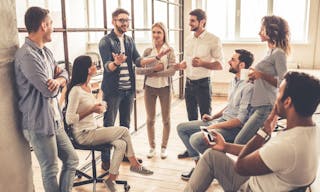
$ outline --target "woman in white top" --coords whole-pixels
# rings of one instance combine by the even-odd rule
[[[251,103],[253,109],[253,113],[242,128],[237,137],[238,138],[242,138],[242,140],[236,139],[234,143],[244,144],[253,137],[259,128],[263,126],[263,123],[266,119],[271,111],[276,98],[277,90],[287,70],[287,56],[290,52],[290,41],[289,43],[290,36],[289,27],[287,21],[280,17],[272,15],[274,16],[266,16],[262,18],[262,22],[261,29],[259,33],[262,42],[266,42],[268,47],[267,55],[258,63],[252,68],[249,77],[254,83],[254,88]]]
[[[98,127],[93,113],[102,114],[106,109],[107,106],[97,102],[91,91],[90,82],[91,77],[96,74],[97,70],[95,65],[89,56],[79,56],[74,61],[72,73],[72,78],[67,90],[66,105],[67,105],[66,118],[66,122],[70,125],[72,125],[72,131],[75,138],[79,144],[88,145],[112,144],[114,148],[114,151],[109,170],[110,175],[106,182],[107,185],[110,191],[115,191],[114,181],[119,173],[119,168],[125,153],[128,158],[131,166],[130,169],[131,171],[146,175],[150,175],[154,173],[147,169],[140,164],[135,157],[130,134],[127,128],[123,127],[110,127],[106,129],[103,127]]]
[[[161,63],[163,66],[164,70],[159,72],[154,72],[149,70],[145,68],[137,68],[136,70],[137,74],[145,74],[144,90],[145,88],[144,94],[145,104],[147,116],[147,127],[150,150],[147,156],[148,158],[152,158],[156,154],[155,147],[155,131],[154,127],[155,123],[156,105],[156,101],[158,97],[160,101],[162,118],[163,126],[163,131],[161,149],[161,158],[163,159],[167,157],[167,151],[166,151],[170,130],[170,117],[171,95],[171,85],[172,81],[171,77],[175,74],[175,72],[178,68],[175,62],[175,55],[173,49],[169,46],[168,41],[167,29],[162,22],[156,22],[152,27],[152,33],[153,43],[151,48],[147,48],[144,52],[143,57],[152,57],[162,52],[167,53],[161,58],[155,57],[159,60],[155,62],[148,65],[148,67]]]

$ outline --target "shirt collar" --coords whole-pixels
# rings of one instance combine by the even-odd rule
[[[196,39],[203,39],[207,33],[207,31],[205,30],[197,37],[196,38],[194,34],[193,33],[193,38]]]
[[[42,55],[43,55],[47,48],[45,46],[41,49],[38,45],[29,38],[27,37],[25,37],[25,43],[28,45],[37,52],[41,54]]]
[[[25,43],[27,44],[34,49],[38,51],[41,51],[42,50],[37,44],[27,37],[25,37]]]
[[[165,43],[161,46],[160,51],[161,51],[166,49],[170,47],[166,44],[168,43]],[[157,49],[156,48],[154,44],[153,42],[153,49]]]

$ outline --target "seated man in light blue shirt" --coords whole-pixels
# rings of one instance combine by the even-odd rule
[[[237,49],[228,63],[230,64],[229,72],[234,73],[236,77],[231,82],[228,97],[228,103],[226,107],[216,114],[212,116],[204,114],[201,121],[193,121],[182,123],[177,126],[178,135],[182,140],[187,149],[189,156],[193,158],[197,164],[201,152],[202,154],[206,149],[210,147],[200,130],[200,126],[208,126],[207,130],[214,129],[222,134],[226,141],[233,143],[236,137],[242,137],[241,140],[248,140],[251,138],[244,138],[247,136],[241,134],[241,128],[248,119],[250,111],[250,105],[253,89],[252,83],[244,80],[240,80],[240,73],[241,69],[248,69],[251,65],[254,59],[253,54],[248,51],[241,49]],[[182,174],[181,177],[184,180],[188,180],[193,172],[193,168],[191,171]]]

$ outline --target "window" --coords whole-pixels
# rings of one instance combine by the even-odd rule
[[[291,40],[294,42],[305,42],[308,38],[309,0],[295,0],[294,3],[289,0],[223,0],[225,1],[217,0],[195,0],[192,5],[198,5],[206,11],[208,18],[207,29],[215,34],[225,41],[250,41],[254,42],[259,41],[258,33],[260,29],[261,21],[262,17],[266,15],[277,15],[282,17],[288,21],[291,33]]]
[[[153,22],[163,21],[168,28],[170,45],[174,48],[177,55],[183,52],[183,34],[182,23],[183,17],[182,13],[183,5],[183,0],[152,0],[72,0],[64,1],[42,0],[16,0],[17,21],[19,34],[19,41],[22,45],[27,34],[24,23],[24,14],[28,7],[33,6],[39,6],[50,10],[50,15],[53,21],[54,32],[52,35],[53,40],[46,45],[53,51],[55,59],[58,61],[68,62],[72,63],[75,58],[80,55],[85,54],[99,53],[98,46],[99,41],[105,34],[110,32],[113,27],[112,22],[112,12],[116,9],[121,7],[127,10],[130,14],[132,22],[126,35],[133,37],[137,47],[138,51],[142,54],[146,47],[150,47],[152,40],[151,27]],[[135,101],[136,103],[134,113],[139,118],[132,120],[135,130],[146,122],[142,113],[136,114],[137,108],[145,109],[140,99]],[[181,98],[183,93],[181,88],[183,80],[179,75],[174,80],[174,88]],[[137,89],[138,87],[137,93],[141,92],[143,84],[143,79],[136,78]],[[143,94],[137,94],[137,97],[143,97]],[[67,17],[62,18],[62,14]]]

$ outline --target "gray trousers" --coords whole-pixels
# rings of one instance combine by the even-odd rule
[[[248,176],[241,176],[235,172],[234,167],[234,161],[224,153],[211,149],[207,149],[204,154],[197,164],[197,165],[188,183],[183,192],[202,192],[206,191],[209,186],[210,186],[213,179],[217,179],[225,192],[234,192],[238,190],[249,178]]]
[[[88,145],[96,145],[105,144],[109,143],[113,145],[114,149],[113,155],[110,163],[110,167],[109,172],[112,174],[118,175],[119,173],[119,168],[124,156],[125,153],[127,157],[131,157],[134,156],[134,152],[130,134],[128,129],[125,127],[98,127],[100,128],[86,130],[79,135],[76,136],[77,141],[81,144]]]

